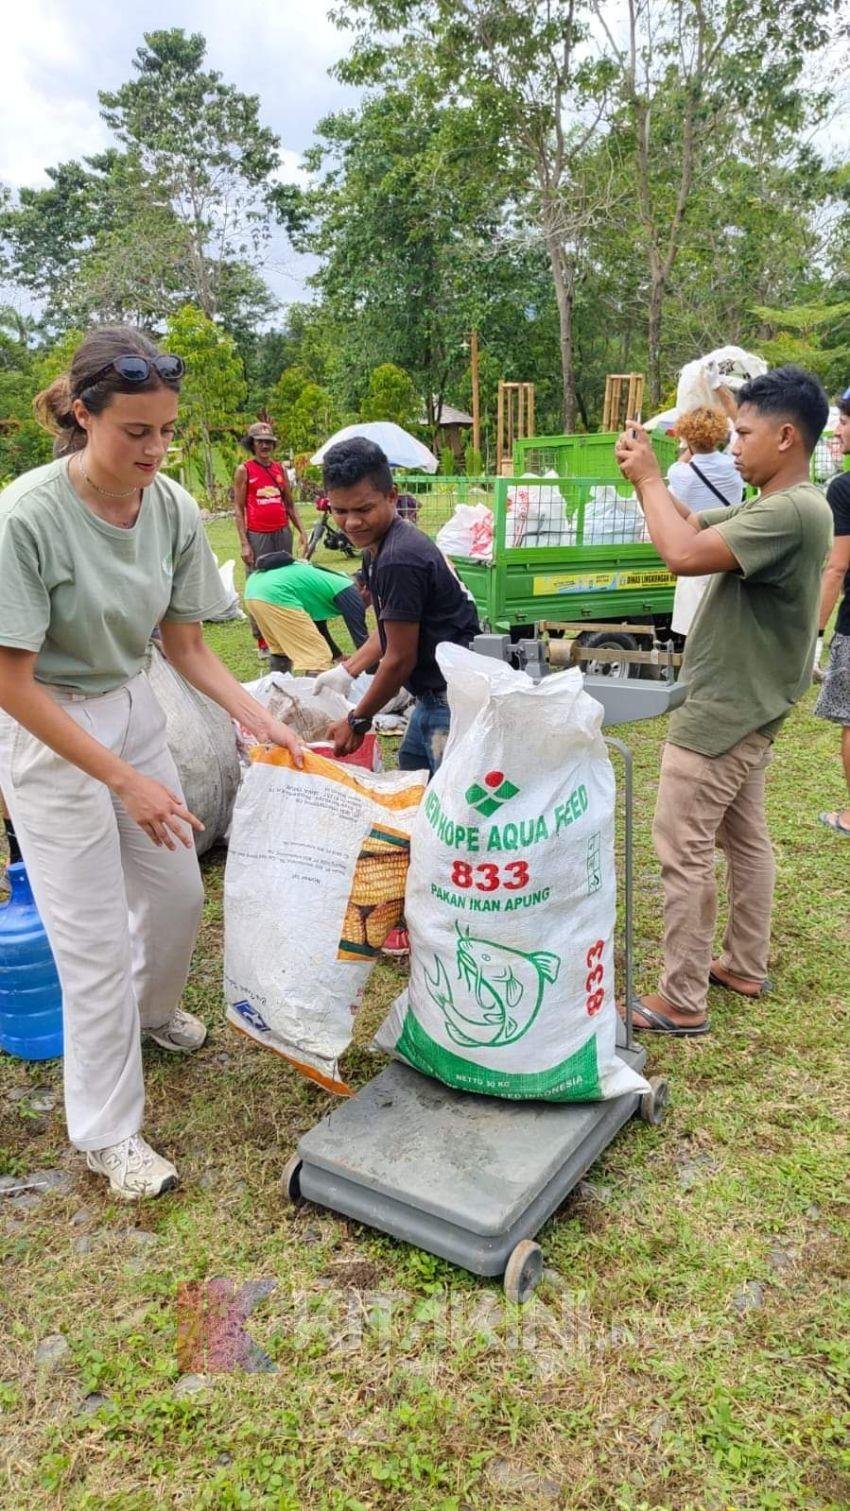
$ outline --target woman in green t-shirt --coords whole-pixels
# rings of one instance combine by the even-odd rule
[[[0,781],[56,961],[63,992],[65,1105],[71,1142],[86,1152],[88,1168],[107,1177],[114,1193],[129,1200],[159,1194],[175,1184],[178,1172],[141,1137],[144,1103],[140,1034],[175,1052],[189,1052],[204,1043],[206,1027],[179,1006],[201,913],[202,885],[191,832],[204,826],[187,809],[165,737],[165,719],[145,675],[148,639],[158,623],[166,656],[183,676],[262,740],[286,746],[302,762],[296,737],[246,693],[204,642],[201,621],[221,606],[222,587],[194,499],[160,470],[175,428],[183,363],[133,329],[104,327],[89,332],[65,373],[36,399],[36,414],[56,438],[54,462],[23,475],[0,495]]]

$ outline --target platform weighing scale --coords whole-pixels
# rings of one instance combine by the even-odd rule
[[[511,1101],[456,1091],[395,1061],[349,1099],[336,1106],[301,1139],[281,1178],[285,1195],[294,1202],[306,1201],[333,1210],[484,1276],[503,1275],[507,1297],[522,1304],[534,1290],[544,1270],[543,1251],[533,1238],[633,1114],[655,1125],[662,1120],[669,1095],[664,1079],[650,1079],[650,1091],[597,1102],[564,1104]],[[633,1039],[633,779],[631,751],[617,739],[606,736],[606,743],[621,756],[624,768],[624,930],[625,1018],[618,1036],[618,1055],[640,1073],[647,1054]],[[683,702],[685,688],[668,678],[653,683],[587,675],[583,685],[605,708],[604,726],[660,715]],[[509,636],[483,635],[473,643],[473,650],[511,662],[537,679],[548,672],[542,641],[510,642]]]

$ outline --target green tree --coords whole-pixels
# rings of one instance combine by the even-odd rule
[[[774,161],[793,150],[804,128],[821,118],[827,95],[802,83],[803,65],[829,39],[830,15],[839,0],[801,0],[793,6],[767,0],[744,19],[739,0],[651,0],[629,5],[622,19],[593,0],[598,44],[613,65],[615,85],[611,123],[619,149],[623,151],[633,189],[631,205],[646,265],[647,337],[650,401],[657,406],[662,392],[662,328],[666,296],[701,193],[719,170],[737,157],[745,160],[765,143]],[[721,235],[730,207],[718,208]]]
[[[311,453],[316,450],[338,426],[338,417],[335,413],[331,396],[325,388],[309,381],[302,389],[298,397],[289,410],[286,422],[283,428],[283,439],[294,454]]]
[[[180,410],[180,429],[186,452],[199,452],[208,498],[214,502],[217,490],[214,461],[215,440],[240,427],[243,420],[242,408],[247,393],[242,363],[232,338],[221,330],[196,306],[186,304],[169,319],[167,337],[168,349],[184,358],[187,370],[182,388]]]
[[[268,406],[280,433],[285,436],[291,428],[290,419],[292,411],[304,389],[311,381],[310,375],[302,366],[290,366],[283,370],[269,395]]]
[[[295,454],[312,453],[340,424],[340,418],[331,394],[324,386],[312,380],[308,371],[301,366],[292,366],[284,370],[270,394],[269,406],[281,439],[286,447]]]
[[[335,338],[333,358],[326,365],[339,409],[357,414],[364,401],[368,375],[377,364],[390,362],[407,372],[424,401],[430,417],[466,364],[462,341],[487,304],[486,268],[492,262],[499,207],[488,189],[498,169],[494,142],[486,137],[486,124],[464,107],[437,108],[424,92],[391,90],[367,99],[358,110],[326,118],[317,127],[318,142],[306,159],[313,175],[311,192],[298,194],[289,187],[277,197],[278,210],[297,246],[323,258],[314,280],[329,313]]]
[[[585,265],[585,244],[589,229],[614,213],[617,204],[613,172],[585,172],[588,155],[599,133],[611,70],[609,60],[588,55],[586,22],[582,0],[465,0],[351,0],[338,11],[340,23],[354,28],[357,39],[349,59],[338,68],[341,77],[353,83],[386,83],[424,97],[469,100],[465,117],[474,123],[478,146],[470,176],[478,183],[488,147],[501,168],[497,203],[505,207],[497,237],[503,245],[509,235],[539,243],[548,262],[557,311],[562,387],[562,424],[572,430],[576,407],[574,333],[575,298]]]
[[[850,365],[850,300],[828,302],[779,309],[755,305],[753,312],[763,324],[765,332],[759,343],[759,349],[772,365],[796,363],[818,374],[830,389],[846,386],[846,378]],[[826,338],[832,344],[825,346]]]
[[[150,182],[157,185],[185,231],[193,273],[195,301],[209,318],[221,311],[225,271],[255,259],[269,234],[265,200],[271,172],[278,164],[279,139],[259,122],[259,97],[240,92],[213,70],[204,70],[206,43],[202,35],[175,29],[147,33],[132,62],[138,76],[114,91],[99,94],[104,119],[127,149],[136,154]]]
[[[182,303],[191,285],[184,270],[185,236],[168,204],[147,181],[136,155],[109,150],[101,155],[46,170],[51,183],[46,189],[21,188],[17,205],[7,204],[0,214],[0,227],[13,281],[43,302],[46,327],[61,330],[96,319],[129,320],[148,317],[153,309],[160,316],[175,306],[175,285]]]
[[[70,331],[60,342],[40,351],[31,351],[28,344],[30,322],[13,309],[6,307],[0,311],[0,482],[4,483],[26,471],[50,460],[52,455],[52,438],[35,420],[33,406],[35,395],[69,367],[71,358],[81,339],[81,331]]]
[[[361,407],[361,418],[368,421],[377,420],[390,420],[405,428],[415,425],[421,413],[422,405],[411,377],[393,363],[384,363],[374,369],[370,377],[368,389]]]
[[[336,13],[340,25],[355,30],[354,47],[337,72],[348,82],[391,90],[418,93],[438,106],[461,98],[498,138],[505,172],[497,199],[501,212],[497,246],[536,239],[546,252],[558,313],[564,425],[571,428],[576,409],[588,420],[596,400],[588,391],[587,357],[593,355],[595,390],[607,370],[624,365],[623,348],[649,367],[651,397],[657,399],[670,360],[664,347],[664,321],[673,317],[675,340],[685,348],[704,317],[727,313],[715,286],[722,263],[709,267],[698,314],[680,298],[675,273],[681,257],[695,270],[703,251],[710,261],[718,240],[729,244],[733,282],[736,244],[744,234],[753,249],[767,240],[753,222],[759,169],[768,163],[767,180],[788,187],[805,157],[804,130],[819,119],[826,95],[804,83],[803,63],[825,43],[836,1],[801,0],[793,6],[769,0],[744,22],[740,0],[646,0],[616,9],[595,0],[345,0]],[[730,313],[745,328],[748,302],[738,285]],[[737,201],[716,192],[720,178],[737,181]],[[811,196],[804,187],[804,233],[812,235]],[[781,242],[785,213],[778,216],[776,240]],[[693,297],[693,278],[681,281]]]
[[[192,301],[242,336],[272,313],[276,305],[255,264],[270,230],[264,197],[270,173],[277,161],[277,138],[259,123],[257,100],[223,83],[219,74],[203,70],[205,39],[177,31],[151,33],[135,56],[138,78],[101,97],[103,115],[121,143],[98,155],[48,168],[48,188],[22,188],[15,203],[8,194],[0,203],[0,239],[8,276],[43,302],[46,328],[59,331],[73,324],[117,320],[160,327],[167,315]]]

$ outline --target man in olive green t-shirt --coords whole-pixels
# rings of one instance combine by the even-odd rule
[[[828,417],[828,401],[818,381],[799,368],[787,365],[750,381],[740,390],[732,454],[744,480],[760,489],[758,496],[735,507],[694,515],[669,494],[644,431],[632,424],[616,444],[617,463],[639,493],[652,541],[671,571],[681,576],[712,575],[688,636],[682,672],[688,690],[684,704],[672,715],[662,760],[653,836],[661,864],[664,895],[664,967],[658,990],[635,1003],[635,1028],[683,1036],[707,1033],[706,1000],[709,981],[752,999],[765,988],[775,867],[764,811],[765,776],[774,738],[788,713],[810,683],[817,628],[820,576],[831,543],[832,517],[822,492],[809,482],[809,459]],[[729,916],[722,955],[712,962],[716,904],[714,847],[721,846],[727,861]]]

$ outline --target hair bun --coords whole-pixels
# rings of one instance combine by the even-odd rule
[[[53,455],[60,456],[82,448],[86,442],[86,433],[78,423],[73,412],[70,376],[67,372],[57,377],[48,387],[37,394],[33,402],[33,409],[37,422],[56,438]]]

